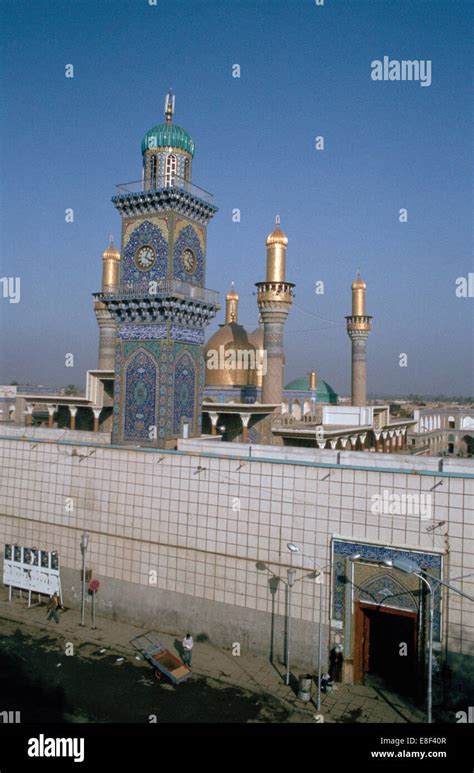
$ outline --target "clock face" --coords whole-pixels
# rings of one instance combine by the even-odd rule
[[[182,259],[185,270],[189,273],[194,273],[196,266],[196,259],[194,254],[190,248],[186,248],[183,253]]]
[[[140,247],[137,251],[135,255],[135,264],[138,269],[142,271],[148,271],[152,267],[155,262],[156,257],[154,249],[149,245],[145,245]]]

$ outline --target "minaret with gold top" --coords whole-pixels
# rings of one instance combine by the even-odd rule
[[[231,289],[226,297],[226,307],[225,324],[236,323],[238,319],[238,308],[239,296],[234,288],[234,281],[231,284]]]
[[[266,272],[266,281],[256,283],[258,293],[257,300],[264,328],[264,337],[263,348],[266,359],[266,367],[263,372],[261,403],[266,404],[277,404],[281,406],[284,381],[284,367],[285,359],[283,345],[284,325],[292,305],[294,284],[286,282],[286,250],[289,240],[280,227],[280,217],[276,216],[276,227],[268,236],[266,242],[267,253]]]
[[[95,294],[96,312],[101,330],[101,368],[109,364],[115,371],[112,443],[175,449],[178,437],[200,435],[205,364],[203,353],[205,330],[219,308],[217,293],[205,287],[207,226],[217,211],[211,194],[194,184],[191,173],[195,144],[189,133],[173,122],[175,99],[170,90],[165,99],[165,121],[148,130],[142,140],[142,175],[139,181],[119,185],[112,200],[122,219],[121,256],[116,255],[114,249],[104,252],[103,290]],[[115,363],[109,343],[111,319],[114,324]]]
[[[114,317],[103,302],[99,300],[94,303],[94,309],[99,329],[99,359],[98,368],[101,370],[114,370],[115,366],[115,349],[117,329],[117,323]],[[111,293],[117,288],[119,281],[120,259],[120,252],[116,249],[112,235],[109,244],[103,253],[102,293]]]
[[[371,323],[372,317],[367,315],[365,304],[366,284],[358,272],[357,278],[352,284],[352,315],[346,317],[347,323],[347,331],[352,343],[351,378],[351,403],[355,406],[365,406],[367,398],[366,377],[366,342],[371,329]]]

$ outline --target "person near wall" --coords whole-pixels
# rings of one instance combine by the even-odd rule
[[[182,642],[183,650],[183,663],[189,667],[191,667],[192,654],[193,646],[193,638],[190,633],[187,633]]]
[[[60,600],[58,594],[54,593],[50,598],[48,602],[47,609],[47,620],[53,619],[56,623],[60,623],[59,622],[58,610],[60,609]]]
[[[332,681],[337,682],[341,682],[343,660],[344,660],[342,648],[341,644],[337,644],[331,650],[329,659],[330,663],[329,673]]]

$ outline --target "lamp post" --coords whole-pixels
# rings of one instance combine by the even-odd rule
[[[293,570],[287,569],[287,624],[286,669],[286,677],[285,682],[287,686],[290,684],[290,649],[291,627],[291,590],[294,584],[296,572]]]
[[[89,540],[89,536],[85,531],[81,538],[82,566],[82,588],[81,611],[81,626],[85,626],[85,608],[86,586],[86,553],[88,545]]]
[[[319,608],[318,631],[318,669],[317,710],[320,711],[321,699],[321,672],[322,650],[322,624],[323,587],[324,569],[315,564],[315,568],[318,572],[319,590]],[[299,546],[293,543],[288,543],[287,548],[293,553],[305,556],[305,555]]]

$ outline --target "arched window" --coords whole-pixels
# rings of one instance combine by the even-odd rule
[[[153,189],[157,187],[158,167],[158,159],[156,155],[152,155],[150,162],[150,185]]]
[[[165,178],[165,186],[168,187],[174,185],[174,179],[177,173],[177,157],[173,154],[169,154],[166,159]]]
[[[185,160],[184,169],[184,177],[186,181],[190,181],[190,160],[186,158]]]

